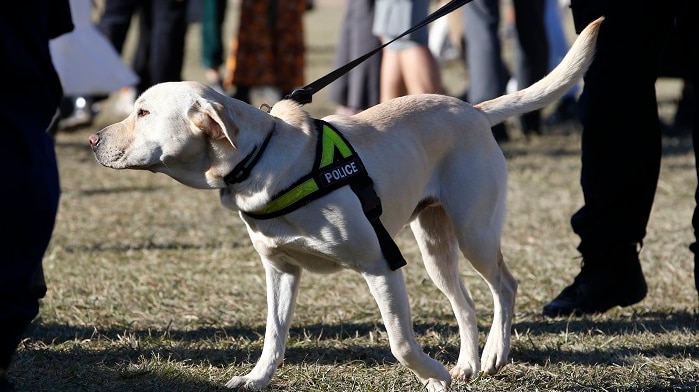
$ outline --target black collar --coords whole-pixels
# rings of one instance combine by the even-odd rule
[[[245,158],[234,167],[232,171],[225,176],[224,180],[226,184],[234,184],[242,182],[248,178],[254,165],[258,162],[261,156],[268,144],[274,131],[275,127],[273,126],[272,130],[268,134],[263,141],[261,145],[257,145]]]

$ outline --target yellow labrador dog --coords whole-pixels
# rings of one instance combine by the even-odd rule
[[[592,60],[600,19],[583,31],[561,64],[545,78],[526,89],[473,106],[458,99],[440,95],[414,95],[395,99],[350,117],[333,115],[323,119],[334,128],[329,143],[300,105],[287,99],[275,104],[269,113],[220,94],[196,82],[159,83],[141,95],[129,117],[88,137],[98,162],[113,169],[137,169],[163,173],[190,187],[221,190],[222,205],[239,212],[265,268],[268,302],[266,333],[261,357],[251,372],[228,380],[227,387],[259,389],[268,385],[282,360],[303,269],[324,274],[348,268],[362,274],[381,312],[393,355],[416,375],[428,391],[448,390],[452,378],[470,379],[481,371],[491,375],[507,364],[517,282],[504,263],[500,246],[506,199],[506,161],[490,129],[507,118],[550,105],[580,79]],[[430,277],[451,303],[460,333],[459,359],[451,371],[424,353],[415,339],[403,275],[384,250],[379,231],[365,213],[366,209],[351,182],[309,199],[323,184],[364,172],[370,177],[383,209],[379,224],[392,237],[409,222]],[[494,298],[492,326],[480,360],[475,305],[460,277],[459,253],[463,254],[487,282]],[[318,150],[323,150],[321,161],[327,159],[331,168],[315,176]],[[338,165],[332,156],[335,149],[343,153]]]

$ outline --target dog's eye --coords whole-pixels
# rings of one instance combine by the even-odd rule
[[[147,110],[140,108],[142,109],[138,109],[137,114],[138,117],[143,117],[151,113]]]

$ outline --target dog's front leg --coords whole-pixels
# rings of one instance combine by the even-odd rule
[[[367,273],[363,275],[374,298],[377,303],[386,327],[392,354],[415,374],[425,386],[427,391],[448,391],[451,379],[449,373],[442,364],[426,355],[415,338],[410,313],[408,297],[401,271],[390,271],[386,269],[384,273],[376,275]]]
[[[282,271],[270,263],[263,260],[266,273],[267,305],[267,315],[266,328],[262,353],[260,358],[251,372],[246,375],[234,377],[226,383],[227,388],[261,389],[269,384],[277,368],[283,360],[286,341],[296,303],[301,274],[301,269],[296,266],[288,266]]]

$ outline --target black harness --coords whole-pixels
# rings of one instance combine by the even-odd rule
[[[373,182],[359,156],[342,134],[328,123],[321,120],[314,120],[318,135],[315,161],[312,171],[278,194],[262,210],[241,212],[254,219],[271,219],[291,212],[347,184],[360,200],[364,214],[371,224],[377,236],[382,252],[388,263],[391,270],[396,270],[407,264],[395,242],[380,221],[382,210],[381,202],[374,189]],[[271,136],[271,131],[261,145],[248,154],[224,180],[228,183],[242,182],[248,176],[253,166],[259,159]]]

